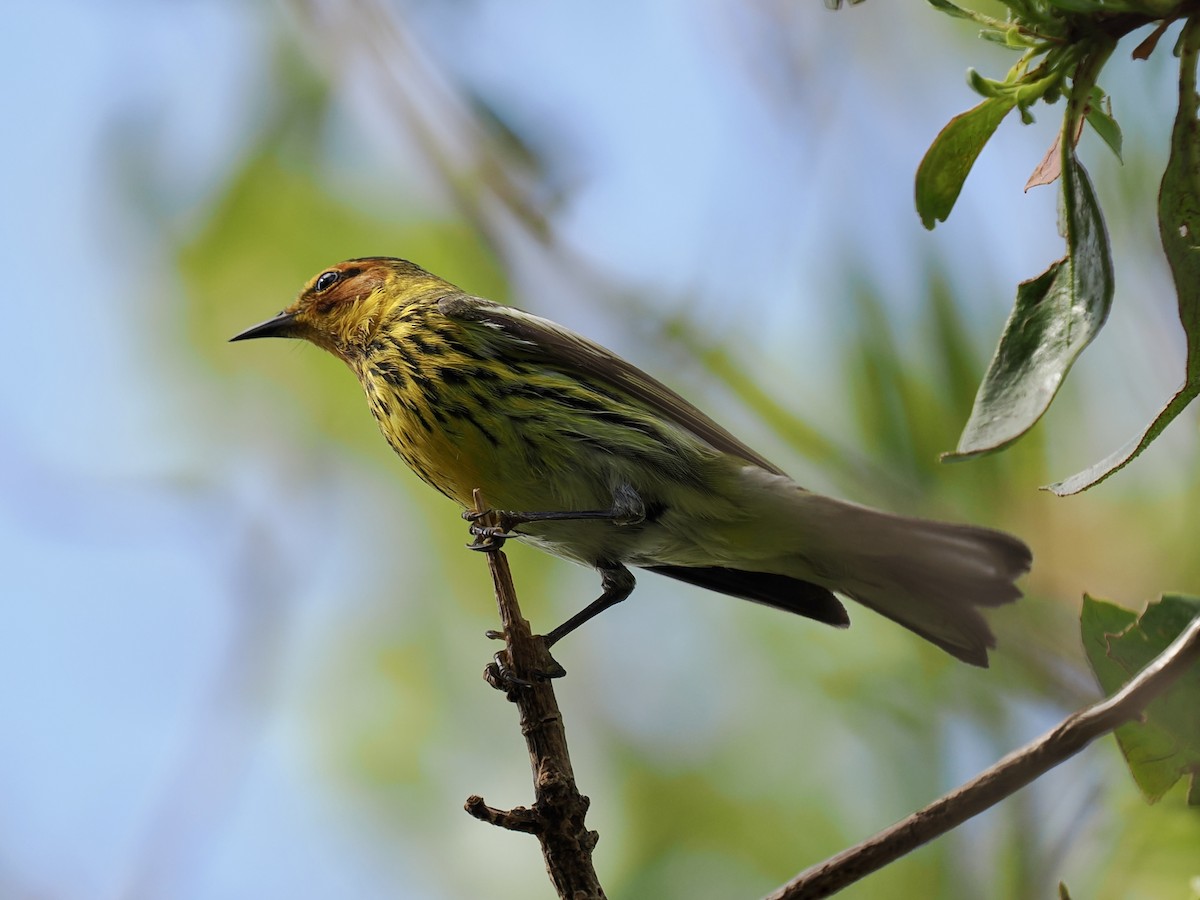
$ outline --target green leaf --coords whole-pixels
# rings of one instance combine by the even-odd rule
[[[1200,143],[1196,86],[1196,65],[1200,50],[1200,20],[1189,20],[1181,39],[1180,103],[1171,138],[1171,152],[1160,189],[1159,200],[1159,221],[1160,235],[1176,286],[1179,316],[1187,338],[1186,380],[1183,386],[1168,402],[1143,433],[1088,469],[1047,487],[1060,496],[1078,493],[1100,483],[1133,460],[1200,394]]]
[[[1122,161],[1122,133],[1118,124],[1112,116],[1100,109],[1094,107],[1087,115],[1087,121],[1101,138],[1110,148],[1118,159]]]
[[[967,80],[970,88],[985,98],[1004,98],[1014,90],[1011,85],[985,77],[972,67],[967,70]]]
[[[916,174],[915,193],[917,211],[926,229],[932,229],[938,221],[946,220],[977,157],[1000,123],[1016,104],[1012,97],[991,97],[973,108],[951,119],[934,140],[919,166]]]
[[[1100,483],[1127,465],[1150,445],[1161,433],[1200,393],[1200,383],[1190,383],[1176,393],[1155,418],[1145,432],[1129,441],[1110,455],[1084,470],[1059,482],[1047,485],[1043,488],[1059,496],[1068,496],[1082,492]]]
[[[1085,170],[1076,158],[1069,138],[1062,142],[1062,184],[1068,255],[1050,266],[1043,274],[1018,286],[1016,302],[955,451],[942,458],[956,460],[996,451],[1018,439],[1044,414],[1075,359],[1092,340],[1109,314],[1113,292],[1113,275],[1107,234],[1097,199]]]
[[[1109,147],[1117,158],[1122,161],[1122,133],[1120,127],[1111,114],[1111,109],[1106,96],[1100,88],[1096,87],[1092,93],[1092,98],[1087,115],[1087,121],[1101,138]]]
[[[1200,766],[1200,670],[1195,667],[1148,705],[1140,722],[1125,724],[1116,730],[1116,738],[1136,783],[1150,803],[1159,800],[1184,774],[1191,777],[1189,804],[1197,797]],[[1081,619],[1081,634],[1090,664],[1105,694],[1114,694],[1163,651],[1200,613],[1200,598],[1166,594],[1157,602],[1150,604],[1140,617],[1111,603],[1085,596]]]
[[[976,19],[978,14],[960,7],[946,0],[926,0],[930,5],[942,12],[955,17],[970,19]]]
[[[1086,654],[1095,675],[1105,693],[1112,693],[1127,681],[1129,674],[1122,665],[1108,656],[1108,641],[1111,636],[1122,634],[1137,621],[1137,613],[1110,602],[1085,594],[1080,618],[1081,636]]]

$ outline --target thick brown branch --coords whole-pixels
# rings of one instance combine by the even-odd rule
[[[768,896],[767,900],[792,900],[827,897],[989,808],[1078,752],[1094,739],[1140,716],[1148,704],[1200,659],[1200,617],[1196,618],[1173,643],[1114,696],[1074,713],[1047,734],[1011,754],[968,783],[930,805],[871,838],[799,874],[796,878]]]
[[[506,556],[499,548],[502,540],[486,551],[493,580],[506,647],[484,674],[492,686],[502,686],[519,711],[521,730],[527,744],[535,788],[534,806],[506,811],[489,808],[479,796],[469,798],[465,807],[472,816],[505,828],[533,833],[539,837],[548,873],[559,897],[574,900],[602,900],[605,896],[590,858],[599,835],[585,827],[585,816],[590,802],[576,788],[561,715],[547,673],[561,671],[548,652],[541,638],[533,635],[528,622],[521,615]],[[474,491],[475,509],[482,514],[487,508],[479,491]]]

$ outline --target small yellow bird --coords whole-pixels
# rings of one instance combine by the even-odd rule
[[[977,607],[995,607],[1021,596],[1014,583],[1032,564],[1026,544],[999,531],[893,515],[809,492],[669,388],[610,351],[548,320],[471,295],[404,259],[374,257],[345,261],[313,277],[295,302],[278,315],[231,338],[287,337],[307,340],[341,358],[358,377],[385,438],[420,478],[468,510],[475,487],[506,516],[515,538],[600,571],[603,593],[597,600],[545,636],[547,646],[630,594],[635,584],[629,565],[844,628],[850,621],[834,590],[888,617],[969,664],[986,667],[995,639]]]

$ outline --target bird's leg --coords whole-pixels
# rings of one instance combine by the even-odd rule
[[[599,564],[597,568],[601,575],[603,592],[598,598],[543,637],[547,650],[568,634],[603,611],[626,599],[632,592],[636,582],[634,577],[627,567],[617,562]]]
[[[606,520],[618,525],[635,525],[646,519],[646,505],[641,496],[632,486],[623,483],[614,488],[612,505],[609,509],[595,510],[533,511],[521,512],[497,510],[465,510],[461,516],[471,523],[470,531],[475,540],[467,546],[471,549],[484,551],[501,546],[506,539],[517,535],[512,530],[524,524],[555,521]],[[489,525],[479,524],[485,518],[497,524]]]
[[[541,636],[545,649],[546,668],[532,673],[536,679],[543,680],[566,676],[566,671],[549,653],[549,649],[562,638],[603,611],[627,598],[631,593],[636,583],[634,577],[627,567],[618,563],[605,563],[596,566],[601,575],[603,592],[601,596],[549,633]],[[517,687],[526,687],[531,683],[517,677],[508,666],[504,651],[494,655],[494,661],[485,668],[485,678],[491,686],[499,690],[510,691]],[[488,632],[489,637],[501,636],[496,632]]]

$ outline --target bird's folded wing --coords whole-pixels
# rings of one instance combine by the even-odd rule
[[[773,473],[783,475],[783,471],[749,447],[670,388],[605,348],[546,319],[483,299],[460,294],[443,299],[438,307],[446,317],[465,323],[478,323],[485,337],[489,329],[528,347],[530,356],[541,363],[606,386],[701,439],[716,449],[742,459]]]

